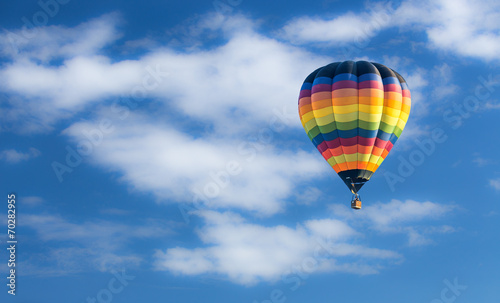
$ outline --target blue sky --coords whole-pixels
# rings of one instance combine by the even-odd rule
[[[499,273],[498,245],[500,179],[498,130],[500,79],[498,54],[500,50],[500,3],[493,1],[324,1],[319,2],[225,0],[207,1],[90,1],[2,2],[0,44],[0,159],[3,202],[1,223],[7,225],[7,194],[14,192],[17,197],[17,296],[8,295],[6,285],[0,295],[2,302],[343,302],[495,302],[498,298]],[[412,111],[405,131],[381,167],[362,190],[363,210],[354,212],[349,207],[351,194],[310,142],[300,124],[296,106],[301,83],[311,71],[327,63],[348,60],[368,60],[391,66],[407,80],[412,94]],[[0,257],[2,277],[7,276],[6,228],[2,229]]]

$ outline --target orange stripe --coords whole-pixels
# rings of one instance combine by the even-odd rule
[[[359,161],[354,161],[350,162],[347,162],[347,167],[350,169],[356,169],[357,167],[357,162]]]
[[[369,162],[367,166],[366,170],[373,172],[375,172],[377,170],[378,166],[377,164],[370,162]]]
[[[341,170],[338,164],[336,164],[333,166],[331,167],[336,171],[334,172],[339,173]]]
[[[401,109],[402,105],[402,104],[401,100],[385,99],[384,102],[384,106],[386,107],[390,107],[396,109]]]
[[[330,99],[323,99],[325,100],[313,101],[312,104],[312,109],[316,110],[319,109],[327,107],[332,106],[332,100]]]
[[[358,143],[357,147],[358,153],[367,154],[371,154],[372,150],[372,146],[368,146],[360,145]]]
[[[337,89],[332,91],[332,97],[336,98],[347,97],[351,97],[353,96],[357,97],[358,95],[358,89],[350,88],[345,88],[341,89]]]
[[[331,154],[334,156],[340,156],[344,154],[343,149],[342,151],[342,146],[339,146],[339,147],[331,149],[327,149],[330,150]]]
[[[368,162],[360,161],[358,161],[357,168],[358,169],[366,169],[368,164]]]
[[[383,98],[384,96],[384,91],[380,89],[368,88],[364,89],[360,89],[358,92],[359,96],[362,97],[376,97]]]
[[[357,96],[352,96],[350,97],[339,97],[341,98],[336,97],[332,99],[332,105],[334,106],[338,106],[349,105],[358,104],[360,100],[359,99]]]
[[[346,162],[338,164],[337,163],[338,167],[339,165],[340,171],[344,171],[349,169],[346,164]]]
[[[299,108],[299,112],[300,116],[302,116],[307,113],[313,110],[311,105],[309,104],[307,105],[305,105]]]
[[[372,150],[371,154],[375,156],[381,156],[384,149],[380,148],[376,146],[373,146],[373,150]]]

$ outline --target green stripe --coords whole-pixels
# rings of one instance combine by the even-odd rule
[[[319,128],[316,126],[307,133],[308,137],[312,140],[315,137],[321,133]]]
[[[337,129],[336,128],[335,122],[333,122],[323,126],[318,126],[320,132],[323,133],[329,133]]]
[[[396,136],[397,137],[399,138],[402,132],[402,130],[398,127],[397,126],[394,130],[394,132],[393,132]]]

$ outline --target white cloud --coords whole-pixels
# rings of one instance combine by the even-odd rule
[[[500,178],[496,178],[498,179],[490,179],[489,181],[489,185],[496,190],[499,190],[500,192]]]
[[[286,118],[286,126],[301,127],[292,100],[297,100],[300,86],[304,78],[312,69],[328,60],[257,33],[253,21],[240,16],[218,19],[211,16],[200,19],[198,27],[215,32],[223,31],[227,42],[210,50],[194,50],[190,52],[178,52],[167,47],[153,49],[138,60],[124,60],[115,62],[110,58],[99,53],[104,43],[87,42],[89,35],[100,29],[104,32],[116,32],[116,18],[105,16],[69,30],[74,41],[62,35],[60,43],[48,46],[50,50],[63,49],[68,45],[89,43],[93,46],[82,52],[54,52],[63,58],[58,66],[38,61],[36,50],[42,51],[42,46],[30,41],[33,51],[21,56],[16,56],[0,70],[0,75],[7,80],[0,84],[1,89],[18,99],[3,101],[6,109],[2,115],[5,130],[10,124],[18,124],[22,121],[26,121],[22,127],[10,127],[18,131],[31,132],[50,130],[51,125],[87,108],[89,104],[100,102],[104,99],[124,96],[128,99],[156,98],[166,106],[200,122],[214,125],[217,131],[237,133],[253,127],[256,122],[265,123],[285,107],[287,112],[294,112],[294,119]],[[54,27],[44,27],[37,29],[43,36],[49,36]],[[103,41],[113,42],[114,35],[108,34]],[[84,34],[77,33],[80,29]]]
[[[480,1],[464,0],[456,1],[452,0],[426,1],[407,0],[402,2],[399,7],[393,9],[390,2],[385,6],[379,3],[371,12],[365,12],[357,13],[349,12],[330,19],[323,19],[319,17],[300,17],[288,23],[284,28],[284,37],[294,43],[321,43],[329,45],[333,44],[346,43],[363,47],[379,31],[391,28],[398,28],[404,31],[409,30],[422,31],[427,34],[428,47],[457,54],[461,56],[481,58],[488,60],[495,60],[500,50],[500,36],[498,32],[498,24],[500,4],[494,0],[484,0]]]
[[[341,15],[329,20],[325,20],[318,17],[300,17],[291,21],[283,27],[283,37],[293,43],[302,44],[313,42],[320,42],[330,44],[347,43],[363,45],[379,31],[389,26],[391,21],[392,15],[394,10],[389,2],[384,5],[379,3],[372,7],[371,11],[357,14],[351,12]]]
[[[44,201],[44,199],[40,197],[36,196],[28,196],[24,197],[20,197],[20,201],[21,203],[33,206],[42,204]]]
[[[480,153],[474,153],[473,156],[472,162],[479,167],[484,167],[490,165],[492,165],[496,163],[494,160],[488,159],[481,156]]]
[[[294,275],[290,272],[295,267],[308,274],[314,272],[346,272],[358,274],[374,274],[388,262],[396,262],[401,261],[401,255],[393,251],[385,250],[351,244],[347,241],[360,235],[344,222],[331,219],[311,220],[298,225],[294,228],[281,225],[273,226],[262,226],[250,223],[234,213],[220,213],[212,211],[203,211],[196,213],[205,220],[205,226],[198,231],[199,236],[207,247],[201,248],[195,248],[191,249],[179,247],[170,248],[165,251],[159,251],[155,254],[157,269],[185,275],[216,274],[228,277],[232,282],[247,285],[252,285],[260,281],[275,281],[284,276]]]
[[[487,0],[479,1],[464,0],[456,1],[449,0],[431,1],[415,1],[411,0],[402,3],[395,13],[397,22],[401,27],[410,26],[417,30],[424,30],[427,34],[431,47],[465,56],[475,57],[490,60],[498,59],[497,55],[500,50],[500,36],[498,33],[498,20],[500,16],[498,10],[500,4],[496,1]]]
[[[34,148],[29,148],[29,151],[25,152],[16,151],[15,149],[9,149],[1,151],[0,152],[0,159],[12,164],[38,157],[41,153],[40,151]]]
[[[352,212],[349,208],[344,205],[339,204],[331,205],[331,209],[335,215],[345,219],[350,220],[362,226],[368,225],[377,230],[384,233],[405,233],[408,237],[408,245],[413,246],[430,244],[434,241],[425,237],[434,234],[441,234],[455,231],[453,227],[446,225],[439,226],[427,225],[417,225],[418,222],[426,220],[436,220],[452,212],[456,207],[452,205],[446,205],[434,203],[429,201],[421,202],[410,200],[402,201],[393,199],[388,203],[378,203],[371,205],[363,206],[364,212]]]
[[[18,29],[11,31],[4,30],[0,35],[1,55],[12,58],[14,61],[23,60],[35,60],[45,62],[60,58],[66,59],[81,56],[92,56],[99,52],[102,48],[114,42],[121,36],[116,29],[116,24],[120,21],[120,17],[117,13],[107,14],[102,16],[80,24],[72,28],[68,28],[63,26],[48,26]]]
[[[284,206],[284,200],[293,195],[294,185],[327,171],[328,167],[319,155],[307,153],[300,150],[284,150],[279,148],[280,134],[269,129],[267,138],[276,138],[268,142],[268,140],[252,142],[242,138],[206,136],[197,138],[192,135],[178,131],[173,125],[154,121],[150,116],[129,113],[127,119],[121,120],[109,109],[104,111],[97,121],[75,123],[64,132],[76,142],[76,149],[86,145],[91,146],[90,158],[99,165],[121,172],[124,180],[139,190],[153,191],[161,200],[175,200],[182,203],[201,203],[205,207],[231,207],[254,211],[260,214],[269,215],[282,210]],[[99,124],[106,119],[110,119],[112,126],[98,141]],[[94,135],[96,142],[92,145],[88,139]]]

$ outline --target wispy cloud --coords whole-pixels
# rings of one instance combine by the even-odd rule
[[[456,206],[445,204],[440,204],[428,201],[424,202],[420,202],[411,200],[402,201],[398,200],[392,200],[388,203],[378,203],[364,207],[364,212],[352,212],[349,208],[344,205],[337,204],[330,206],[335,215],[363,226],[368,226],[384,233],[399,233],[408,234],[408,246],[415,246],[433,243],[431,239],[427,239],[425,235],[453,232],[454,228],[447,225],[435,226],[428,224],[426,225],[418,224],[418,222],[428,222],[439,219],[455,210]]]
[[[42,204],[44,201],[45,200],[41,197],[35,196],[28,196],[24,197],[20,197],[20,199],[21,203],[33,206]]]
[[[498,179],[490,179],[489,181],[489,185],[496,190],[500,191],[500,178],[496,178]]]
[[[494,160],[488,159],[481,156],[480,153],[474,153],[473,156],[472,162],[479,167],[483,167],[497,163]]]
[[[41,155],[41,152],[37,149],[33,148],[29,148],[29,151],[25,152],[21,152],[14,149],[9,149],[1,151],[0,152],[0,159],[3,160],[8,163],[14,164],[19,162],[26,161],[30,159],[35,158]]]
[[[100,220],[87,221],[79,223],[74,223],[56,215],[44,215],[24,214],[22,219],[23,225],[36,231],[38,241],[52,243],[47,251],[41,250],[37,253],[26,256],[27,260],[22,262],[25,269],[24,274],[39,275],[65,275],[74,273],[98,270],[103,271],[108,271],[124,265],[131,266],[136,266],[144,262],[144,257],[127,248],[127,244],[134,239],[145,239],[165,236],[171,234],[172,230],[168,223],[155,220],[147,220],[138,226],[129,225]]]

